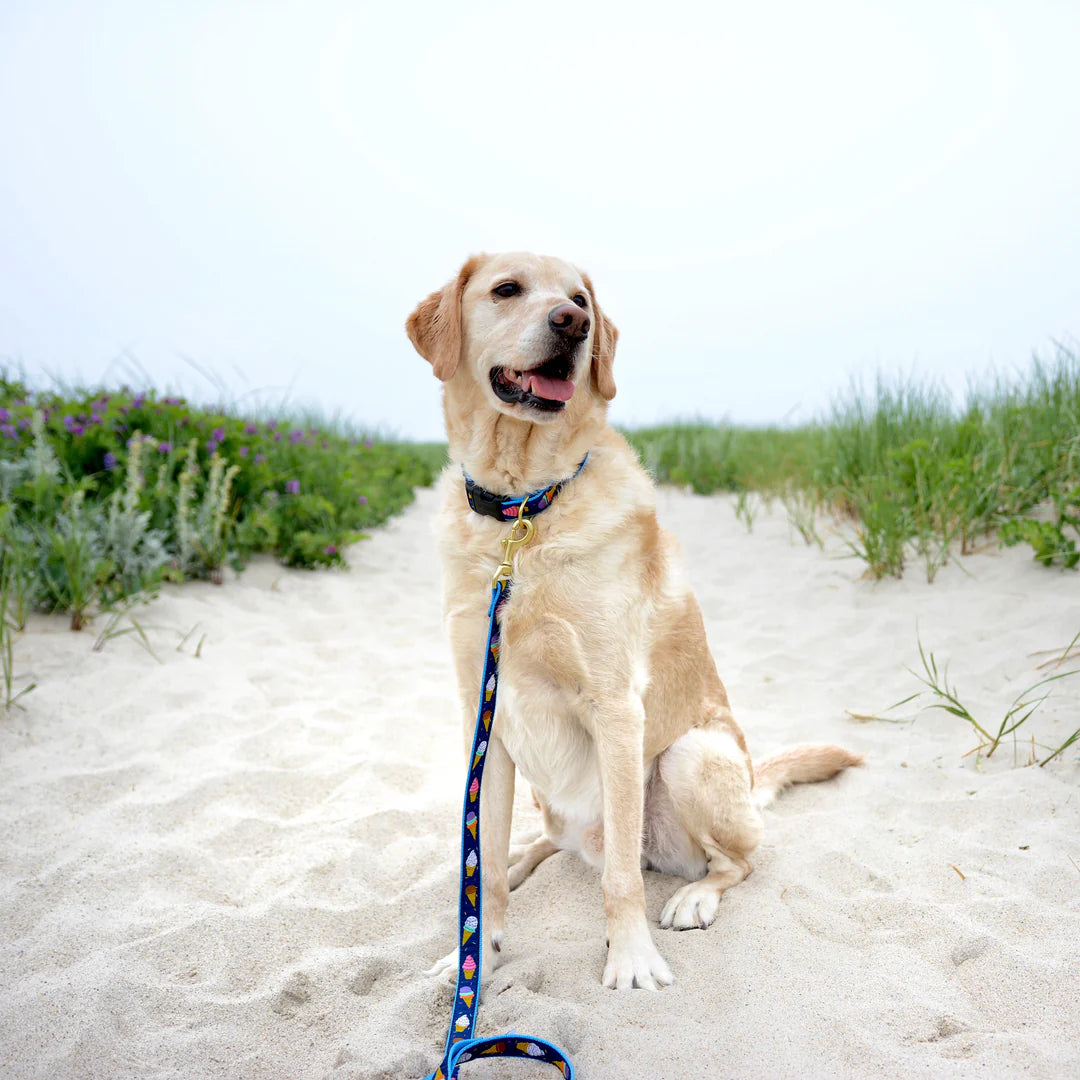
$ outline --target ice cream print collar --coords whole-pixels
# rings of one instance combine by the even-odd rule
[[[499,1057],[519,1057],[551,1064],[566,1080],[574,1078],[573,1066],[563,1051],[544,1039],[513,1033],[484,1038],[474,1037],[480,990],[483,942],[482,909],[482,867],[480,857],[480,796],[488,739],[496,707],[499,669],[500,615],[511,589],[514,550],[530,541],[533,527],[527,516],[546,510],[567,480],[522,499],[501,499],[502,506],[513,506],[507,516],[515,519],[510,535],[503,540],[504,559],[493,575],[486,653],[462,812],[458,970],[447,1042],[440,1066],[424,1080],[457,1080],[461,1064],[472,1060]],[[471,493],[468,498],[474,510],[478,510]],[[584,467],[587,455],[575,475]]]
[[[548,507],[554,500],[565,484],[579,475],[588,460],[589,456],[587,452],[572,476],[530,494],[522,498],[495,494],[480,486],[465,473],[465,490],[470,507],[476,512],[502,520],[509,520],[518,517],[521,504],[525,504],[525,515],[535,515]]]

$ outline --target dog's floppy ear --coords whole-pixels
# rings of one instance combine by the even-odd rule
[[[465,287],[481,259],[473,255],[462,267],[457,276],[442,289],[431,294],[419,304],[406,321],[406,331],[417,352],[431,363],[435,376],[444,382],[452,378],[458,367],[462,351],[461,300]]]
[[[618,331],[614,325],[602,311],[596,299],[595,291],[588,275],[583,273],[582,278],[592,300],[592,310],[594,325],[591,361],[591,372],[594,385],[603,398],[609,401],[617,394],[613,374],[613,363],[618,335]]]

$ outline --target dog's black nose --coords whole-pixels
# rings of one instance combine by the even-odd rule
[[[588,334],[591,324],[588,314],[576,305],[572,303],[563,303],[551,310],[548,316],[548,322],[553,331],[561,336],[573,339],[584,339]]]

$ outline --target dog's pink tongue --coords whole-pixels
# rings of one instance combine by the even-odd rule
[[[571,399],[575,390],[573,382],[567,380],[550,378],[539,374],[532,374],[526,373],[527,383],[526,390],[538,397],[549,400],[566,401]]]

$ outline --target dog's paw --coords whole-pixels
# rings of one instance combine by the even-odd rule
[[[424,971],[424,975],[439,978],[445,978],[449,977],[449,981],[453,981],[456,977],[459,954],[459,950],[456,948],[438,960],[429,968]]]
[[[700,928],[705,929],[715,920],[719,907],[722,891],[713,884],[697,881],[682,887],[673,894],[662,911],[659,924],[663,928],[681,930]]]
[[[647,928],[623,943],[610,945],[602,981],[606,988],[621,990],[635,988],[656,991],[674,981],[674,977],[670,969],[655,947]]]
[[[455,949],[439,959],[428,969],[424,970],[424,975],[446,980],[451,983],[456,982],[460,958],[459,949]],[[488,947],[482,950],[481,978],[485,982],[495,969],[495,962],[494,955],[500,951],[503,934],[501,930],[492,935]]]

